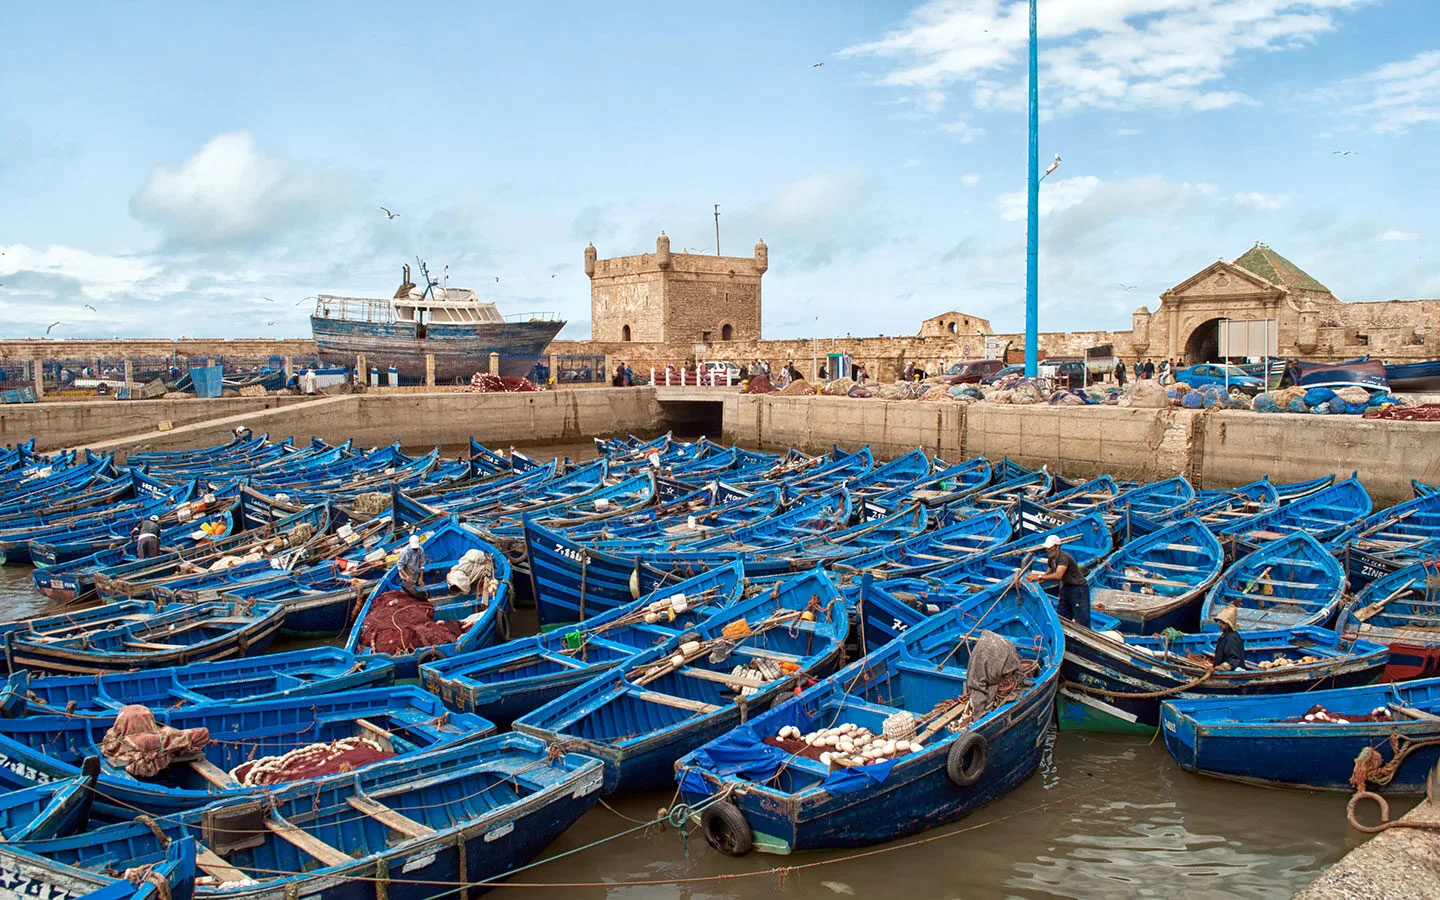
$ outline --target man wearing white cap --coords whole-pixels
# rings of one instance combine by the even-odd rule
[[[398,558],[398,568],[403,590],[416,599],[425,600],[426,595],[423,589],[423,574],[425,563],[425,557],[419,535],[411,535],[407,545]]]
[[[1082,569],[1070,553],[1062,549],[1060,537],[1052,534],[1045,539],[1044,545],[1047,561],[1047,571],[1043,573],[1032,573],[1027,577],[1034,582],[1058,582],[1059,591],[1058,610],[1060,616],[1071,620],[1088,629],[1091,623],[1089,587]]]
[[[159,555],[160,549],[160,521],[158,515],[150,515],[148,519],[140,523],[137,530],[138,535],[136,551],[138,559],[148,559]]]

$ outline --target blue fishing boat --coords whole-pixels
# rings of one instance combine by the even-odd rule
[[[447,711],[439,699],[413,685],[254,702],[151,710],[156,723],[183,730],[208,729],[208,740],[194,753],[184,754],[153,777],[144,779],[116,766],[107,766],[100,772],[98,793],[106,804],[125,809],[164,813],[198,807],[222,798],[251,797],[274,790],[276,783],[266,777],[266,762],[302,748],[344,741],[367,745],[372,752],[347,764],[355,769],[472,740],[494,731],[494,725],[477,716]],[[102,756],[101,744],[118,713],[100,716],[31,715],[0,720],[0,787],[13,788],[80,776],[84,758]]]
[[[1326,387],[1333,389],[1356,386],[1372,390],[1389,391],[1386,368],[1379,360],[1371,360],[1368,356],[1336,363],[1299,362],[1298,386],[1302,388]]]
[[[1057,616],[1033,585],[1014,580],[910,626],[900,637],[794,698],[747,721],[682,758],[675,767],[681,794],[711,846],[736,857],[753,850],[780,854],[876,844],[953,821],[1014,790],[1037,769],[1052,715],[1063,643]],[[964,698],[971,681],[985,677],[970,670],[971,656],[993,634],[1013,645],[1020,666],[1005,687],[994,687],[993,703],[976,710],[977,692]],[[821,730],[839,734],[835,751],[822,754],[799,736]]]
[[[1413,499],[1373,513],[1332,540],[1329,546],[1345,561],[1351,590],[1360,591],[1371,581],[1411,563],[1440,556],[1440,494],[1419,494]]]
[[[436,622],[456,622],[458,633],[452,641],[402,649],[399,653],[378,651],[368,640],[366,621],[387,595],[403,591],[398,567],[390,569],[373,590],[357,615],[345,648],[363,659],[373,654],[396,663],[398,678],[417,678],[419,662],[452,656],[508,639],[512,600],[510,564],[503,553],[452,516],[421,538],[426,561],[419,588],[429,599]],[[464,566],[472,566],[478,573],[462,587],[451,575]]]
[[[1368,515],[1372,509],[1372,501],[1356,476],[1344,480],[1286,503],[1274,511],[1238,521],[1221,529],[1219,535],[1235,555],[1251,552],[1262,544],[1298,531],[1305,531],[1323,543],[1328,542]]]
[[[159,860],[136,870],[137,880],[89,871],[58,872],[48,861],[17,846],[0,846],[0,881],[6,885],[5,895],[12,898],[43,897],[53,900],[192,900],[196,865],[196,842],[190,839],[173,840],[162,852]],[[19,815],[39,801],[33,801],[29,804],[11,807]],[[25,798],[0,798],[1,803]]]
[[[1374,580],[1341,611],[1335,627],[1348,638],[1356,638],[1383,643],[1389,647],[1390,657],[1384,676],[1384,681],[1396,681],[1440,675],[1440,563],[1432,559],[1411,564]]]
[[[1239,520],[1248,519],[1277,509],[1280,505],[1280,495],[1274,486],[1264,477],[1256,481],[1233,489],[1214,489],[1196,492],[1195,500],[1170,512],[1157,514],[1154,520],[1162,524],[1192,516],[1198,519],[1214,533]]]
[[[172,666],[263,653],[277,633],[284,613],[279,607],[216,601],[162,608],[152,603],[130,602],[110,604],[93,611],[38,618],[0,626],[6,667],[11,672],[24,668],[55,674],[86,674]]]
[[[997,474],[988,485],[966,498],[966,502],[981,509],[995,508],[1013,509],[1022,499],[1036,501],[1050,494],[1054,486],[1053,476],[1043,468],[1035,472],[1028,471],[1007,480],[1001,480]]]
[[[501,724],[509,723],[604,673],[632,663],[642,653],[673,640],[713,615],[725,615],[745,585],[738,560],[679,582],[632,603],[589,618],[574,627],[555,630],[420,666],[422,684],[452,708],[474,713]]]
[[[1202,597],[1219,575],[1224,564],[1224,551],[1216,537],[1196,519],[1188,518],[1126,543],[1088,574],[1092,609],[1104,612],[1119,620],[1121,629],[1129,633],[1152,634],[1172,628],[1188,631],[1196,630]]]
[[[1416,479],[1411,480],[1413,494],[1416,498],[1420,497],[1440,493],[1440,486],[1431,485],[1420,481]]]
[[[1297,532],[1287,537],[1266,543],[1259,549],[1235,562],[1207,592],[1200,618],[1204,630],[1219,630],[1212,617],[1225,606],[1236,609],[1236,628],[1241,631],[1306,626],[1327,627],[1338,610],[1344,596],[1346,581],[1344,570],[1337,559],[1307,533]]]
[[[1332,474],[1323,477],[1297,482],[1275,485],[1278,498],[1283,505],[1310,495],[1333,485],[1338,478]]]
[[[1359,757],[1371,756],[1366,789],[1381,793],[1424,793],[1427,776],[1440,759],[1440,677],[1417,681],[1270,696],[1192,698],[1164,703],[1161,714],[1165,744],[1179,765],[1188,771],[1249,783],[1317,790],[1351,791]]]
[[[1077,518],[1092,512],[1107,509],[1110,503],[1121,494],[1122,489],[1110,475],[1106,474],[1064,489],[1036,504],[1052,512],[1058,513],[1068,518]]]
[[[961,501],[990,483],[992,476],[992,466],[984,457],[977,457],[952,466],[938,460],[934,461],[932,474],[882,494],[870,497],[868,503],[884,508],[909,502],[918,502],[928,507],[936,508]]]
[[[1248,632],[1244,635],[1246,668],[1232,671],[1213,670],[1210,663],[1218,635],[1214,633],[1187,635],[1173,640],[1163,636],[1142,636],[1096,631],[1062,620],[1065,633],[1065,658],[1059,708],[1061,730],[1136,732],[1150,734],[1159,725],[1159,700],[1214,695],[1282,694],[1367,684],[1381,675],[1388,654],[1384,645],[1364,640],[1349,642],[1332,631],[1307,626],[1292,629]]]
[[[324,900],[372,898],[377,890],[390,900],[429,900],[447,892],[440,885],[464,885],[456,894],[482,890],[532,859],[596,803],[600,781],[597,762],[575,754],[551,754],[537,741],[509,733],[411,758],[392,760],[312,782],[272,789],[262,802],[231,800],[163,817],[93,827],[81,833],[26,843],[26,853],[42,862],[35,875],[55,884],[90,878],[102,866],[119,870],[149,865],[165,857],[166,846],[190,837],[200,846],[197,868],[208,878],[195,884],[195,896],[207,900],[276,900],[299,896]]]
[[[1414,392],[1433,391],[1440,390],[1440,360],[1384,365],[1386,380],[1391,390],[1395,391]]]
[[[1002,545],[1011,538],[1013,531],[1010,521],[1003,511],[992,509],[911,538],[845,557],[833,564],[835,577],[848,578],[867,571],[878,578],[914,578],[966,560]]]
[[[0,715],[11,717],[25,715],[110,716],[129,703],[155,708],[173,708],[249,702],[345,692],[389,685],[394,679],[394,666],[378,660],[357,660],[354,655],[338,648],[319,647],[304,650],[133,672],[118,672],[95,676],[38,676],[24,670],[11,674],[0,695]]]
[[[1060,539],[1062,546],[1082,568],[1089,568],[1112,551],[1113,543],[1111,531],[1102,517],[1093,513],[1046,530],[1023,533],[1006,543],[952,565],[941,568],[926,575],[926,581],[938,585],[962,585],[971,590],[979,590],[1013,578],[1017,572],[1044,572],[1047,566],[1043,546],[1045,540],[1052,535]]]
[[[661,787],[673,780],[673,760],[779,701],[804,679],[828,675],[840,658],[849,625],[848,609],[836,586],[819,569],[777,584],[771,590],[739,602],[696,627],[693,638],[674,640],[634,659],[631,664],[598,677],[515,721],[516,730],[602,760],[605,768],[605,792]]]

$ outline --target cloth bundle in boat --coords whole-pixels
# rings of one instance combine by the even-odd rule
[[[966,690],[970,697],[971,721],[975,721],[1003,702],[999,695],[1021,677],[1021,663],[1014,644],[994,632],[984,630],[971,651],[966,670]]]
[[[461,635],[461,623],[435,620],[433,606],[427,602],[416,600],[403,591],[389,591],[376,598],[362,624],[359,644],[361,648],[389,654],[405,654],[420,648],[451,643]]]
[[[396,756],[371,738],[351,737],[328,743],[316,743],[294,749],[284,754],[262,758],[242,763],[229,773],[235,781],[244,786],[253,787],[303,780],[352,771],[362,766]]]
[[[493,577],[494,565],[489,555],[477,549],[472,549],[467,551],[449,571],[446,577],[447,582],[453,589],[462,593],[470,593],[478,586],[487,586],[487,581]]]
[[[137,705],[128,705],[123,707],[101,741],[100,748],[107,762],[138,778],[152,778],[179,759],[193,756],[210,742],[209,729],[199,728],[183,730],[157,724],[150,709]]]

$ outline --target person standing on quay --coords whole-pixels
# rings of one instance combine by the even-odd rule
[[[1144,369],[1142,361],[1138,357],[1133,367],[1133,373],[1135,380],[1139,381],[1139,380],[1143,379]]]
[[[1144,368],[1144,377],[1147,379],[1154,379],[1155,375],[1155,366],[1153,360],[1147,359]]]
[[[1121,387],[1125,387],[1127,380],[1127,370],[1126,366],[1122,360],[1117,360],[1114,370],[1115,382]]]
[[[1059,588],[1058,612],[1061,617],[1069,619],[1086,628],[1090,628],[1090,593],[1084,573],[1071,554],[1061,548],[1061,542],[1058,536],[1052,534],[1045,539],[1044,546],[1047,562],[1047,571],[1043,573],[1030,573],[1028,580],[1039,583],[1058,582]]]

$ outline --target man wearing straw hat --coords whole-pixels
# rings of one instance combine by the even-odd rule
[[[1234,606],[1225,606],[1215,613],[1212,619],[1219,624],[1221,629],[1212,660],[1212,664],[1217,671],[1239,670],[1245,668],[1243,640],[1236,630],[1237,615]]]
[[[1031,573],[1028,577],[1031,582],[1058,582],[1059,592],[1057,609],[1060,616],[1087,628],[1091,625],[1089,587],[1081,567],[1069,553],[1062,549],[1060,537],[1053,534],[1045,538],[1044,545],[1048,570],[1044,573]]]

